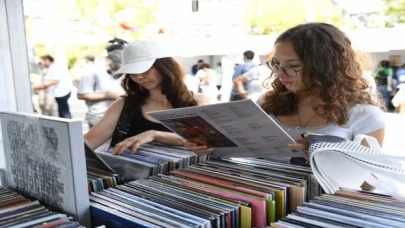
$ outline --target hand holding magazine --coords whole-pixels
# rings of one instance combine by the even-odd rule
[[[309,145],[309,150],[311,167],[314,175],[326,193],[331,194],[335,193],[341,187],[354,189],[358,189],[363,185],[365,181],[378,191],[390,194],[396,194],[405,192],[405,157],[388,155],[381,152],[381,148],[375,138],[365,135],[357,135],[353,142],[339,137],[324,135],[308,134],[307,138]],[[361,143],[364,138],[370,147],[362,146]]]
[[[149,115],[158,120],[169,129],[186,139],[199,145],[205,145],[214,149],[212,156],[223,157],[266,157],[276,155],[282,157],[305,157],[304,151],[290,150],[287,145],[295,141],[271,118],[255,103],[250,100],[239,101],[201,106],[191,107],[162,111],[148,112]]]

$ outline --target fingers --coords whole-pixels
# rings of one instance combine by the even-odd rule
[[[188,148],[191,147],[197,146],[197,144],[189,141],[182,141],[182,145]]]
[[[131,152],[131,154],[134,154],[141,143],[140,144],[139,140],[125,140],[120,143],[117,144],[114,149],[112,154],[115,155],[120,155],[124,153],[126,149],[130,148]]]
[[[195,151],[193,151],[194,153],[200,156],[207,155],[211,154],[213,151],[213,149],[212,148],[208,148],[210,149]]]
[[[141,142],[139,141],[135,142],[130,148],[131,154],[135,154],[136,150],[138,149],[141,144]]]
[[[190,147],[187,147],[196,154],[199,155],[206,155],[211,154],[214,150],[213,148],[209,148],[206,146],[194,146]]]
[[[113,153],[112,151],[112,155],[118,155],[119,153],[117,152],[119,152],[122,145],[120,142],[119,144],[117,144],[114,148]]]
[[[112,155],[119,155],[123,154],[125,150],[129,148],[131,154],[134,154],[139,147],[140,146],[145,143],[147,143],[153,140],[153,139],[148,138],[146,134],[142,135],[141,134],[134,137],[128,138],[121,142],[117,144],[113,151]]]
[[[298,143],[296,144],[288,144],[288,147],[291,149],[296,150],[300,150],[304,152],[305,153],[305,157],[308,161],[309,158],[308,145],[307,143]]]
[[[188,141],[184,140],[186,141],[182,141],[182,145],[186,147],[190,150],[194,152],[195,154],[200,155],[206,155],[210,154],[215,150],[212,148],[210,148],[206,146],[202,145],[202,146],[192,142]]]
[[[308,149],[306,144],[288,144],[288,147],[291,149],[303,150],[307,150]]]
[[[131,145],[129,145],[124,141],[116,145],[112,154],[115,155],[120,155]]]

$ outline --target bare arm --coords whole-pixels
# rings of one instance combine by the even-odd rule
[[[154,141],[167,144],[174,145],[182,145],[185,139],[175,133],[169,132],[155,131],[154,136]]]
[[[99,122],[84,135],[84,141],[88,144],[90,148],[96,149],[112,137],[114,131],[124,105],[124,98],[119,98],[110,106],[104,115]]]
[[[247,93],[244,88],[243,85],[243,83],[247,81],[247,78],[243,75],[241,75],[239,76],[233,80],[234,85],[236,89],[240,95],[243,99],[247,99]]]
[[[99,80],[100,80],[99,75],[95,73],[90,73],[92,74],[85,74],[81,79],[78,86],[77,97],[79,100],[92,101],[94,102],[99,101],[110,100],[114,100],[120,97],[122,94],[118,93],[98,92],[95,91],[95,87],[100,83]]]
[[[80,100],[91,101],[97,101],[110,100],[114,100],[120,97],[123,94],[117,93],[87,93],[85,94],[77,94],[77,98]]]
[[[49,81],[43,84],[37,85],[32,88],[35,90],[42,90],[46,89],[51,86],[55,85],[60,81],[58,80],[53,80]]]
[[[127,148],[132,152],[130,153],[135,153],[139,146],[143,144],[148,143],[153,141],[173,145],[184,145],[185,139],[175,133],[158,131],[152,130],[147,131],[132,137],[128,138],[121,142],[116,145],[114,149],[113,154],[122,154]],[[197,101],[198,105],[204,105],[212,103],[209,97],[203,94],[195,93],[193,98]],[[111,129],[115,130],[114,129],[119,117],[120,113],[121,112],[117,112],[117,117],[114,121],[114,125],[111,126]],[[107,114],[112,107],[111,106],[101,121],[95,125],[92,129],[97,128],[100,122],[101,122],[106,118]],[[100,146],[103,142],[110,138],[113,132],[110,132],[108,137],[103,138],[104,141],[99,144],[96,144],[96,147]],[[119,98],[112,106],[119,101],[123,98]],[[120,108],[117,107],[116,109],[122,110],[122,104]],[[93,141],[97,140],[101,141],[103,140],[95,138]],[[96,132],[92,135],[98,136]],[[91,148],[92,144],[88,143]],[[85,137],[86,140],[87,133]]]

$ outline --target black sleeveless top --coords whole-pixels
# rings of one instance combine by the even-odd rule
[[[125,102],[118,121],[112,136],[110,147],[111,148],[115,147],[116,144],[126,139],[127,138],[132,137],[139,134],[149,130],[152,130],[168,132],[173,132],[167,128],[163,125],[149,120],[144,117],[142,113],[142,109],[143,103],[139,104],[133,114],[128,110],[128,106]],[[194,96],[193,92],[191,91],[192,95]]]
[[[132,118],[128,133],[126,138],[131,137],[137,135],[146,131],[153,130],[160,131],[171,132],[170,130],[163,125],[149,120],[144,117],[142,111],[142,105],[139,105],[136,109],[134,115],[133,113]]]
[[[139,134],[149,130],[163,131],[167,132],[171,132],[170,130],[161,124],[149,120],[144,117],[142,113],[142,108],[141,110],[143,104],[138,105],[134,113],[131,113],[125,102],[122,110],[111,140],[110,147],[111,148],[115,147],[116,144],[126,139],[127,138],[132,137]]]

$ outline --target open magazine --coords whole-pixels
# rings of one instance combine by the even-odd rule
[[[333,194],[341,187],[355,189],[360,189],[365,182],[373,187],[375,191],[391,194],[404,194],[405,190],[405,157],[389,155],[382,152],[376,139],[365,135],[359,135],[352,141],[347,140],[339,137],[324,135],[308,134],[307,139],[309,144],[309,148],[311,168],[314,175],[325,192],[329,194]],[[361,143],[364,138],[370,147],[362,146]]]
[[[199,145],[205,145],[214,149],[212,156],[223,157],[267,157],[275,155],[285,157],[305,157],[304,151],[292,150],[286,146],[295,141],[268,115],[255,103],[251,100],[244,100],[238,101],[201,106],[182,108],[162,111],[148,112],[148,114],[160,122],[168,128],[186,139]]]

